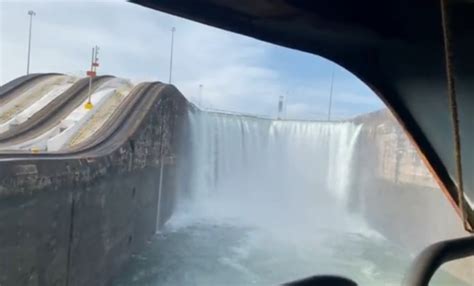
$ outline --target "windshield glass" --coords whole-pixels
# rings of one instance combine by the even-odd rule
[[[26,204],[38,199],[32,189],[58,184],[71,192],[70,197],[52,192],[51,197],[62,198],[55,206],[67,204],[66,212],[44,217],[45,222],[62,215],[69,220],[64,225],[66,237],[56,238],[55,229],[44,232],[52,237],[49,241],[67,241],[63,255],[37,256],[35,251],[9,251],[16,265],[0,271],[0,285],[21,281],[25,261],[40,259],[39,268],[32,262],[32,278],[47,283],[48,265],[62,264],[70,266],[58,275],[70,280],[111,281],[111,285],[269,285],[283,283],[317,274],[336,274],[351,278],[361,285],[400,285],[415,255],[431,243],[445,239],[466,236],[460,219],[404,131],[381,100],[357,77],[342,67],[321,57],[281,47],[124,2],[92,2],[1,2],[1,31],[0,164],[15,164],[18,154],[39,154],[38,158],[28,157],[29,163],[0,170],[21,170],[0,181],[0,195],[4,189],[14,190],[0,197],[6,208],[5,220],[12,222],[0,226],[0,233],[16,231],[27,232],[29,226],[15,223],[32,220],[33,214],[17,212],[21,207],[50,208],[46,205]],[[161,132],[168,120],[152,120],[162,114],[149,107],[147,93],[161,92],[161,88],[143,83],[157,81],[174,85],[185,98],[182,129]],[[441,269],[432,285],[472,285],[474,261],[468,259]],[[142,137],[124,138],[111,133],[111,143],[94,154],[72,157],[68,155],[107,140],[116,123],[124,128],[134,128],[132,122],[153,122],[133,133],[144,131]],[[99,275],[85,266],[94,259],[79,250],[82,242],[103,259],[119,256],[118,262]],[[146,159],[172,132],[180,137],[168,146],[158,148],[156,161]],[[21,186],[32,173],[44,176],[29,187]],[[132,233],[145,224],[154,227],[140,238]],[[89,167],[114,150],[123,155],[112,157],[95,167]],[[147,181],[152,195],[140,197],[142,189],[135,186]],[[146,203],[151,204],[146,220],[136,218]],[[30,241],[5,236],[6,245]],[[132,194],[125,199],[117,195],[123,187]],[[45,165],[61,166],[57,174]],[[88,178],[87,184],[74,183],[81,178]],[[175,113],[174,107],[162,112]],[[58,173],[67,177],[61,182]]]

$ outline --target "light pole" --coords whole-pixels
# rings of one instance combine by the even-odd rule
[[[28,13],[29,17],[30,15],[29,32],[28,48],[27,65],[27,75],[29,74],[30,62],[31,43],[32,25],[32,19],[36,14],[33,10],[29,10]]]
[[[174,41],[174,37],[175,27],[172,27],[171,32],[171,41],[170,56],[169,73],[169,84],[171,84],[172,77],[172,73],[173,57]]]
[[[278,112],[277,119],[280,120],[283,118],[283,110],[284,100],[284,96],[282,95],[279,96],[278,108]]]
[[[202,108],[202,93],[203,85],[201,84],[199,84],[199,92],[198,94],[199,108],[203,109]]]
[[[331,78],[330,88],[329,99],[327,119],[329,121],[331,121],[332,103],[333,90],[334,76],[334,68],[332,69]]]

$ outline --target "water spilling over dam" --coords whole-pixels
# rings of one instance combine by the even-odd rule
[[[224,212],[229,213],[233,205],[236,216],[248,215],[251,221],[257,221],[264,215],[281,216],[301,219],[303,208],[311,221],[316,214],[323,222],[341,228],[342,221],[331,221],[348,216],[340,212],[346,211],[349,198],[353,172],[353,153],[358,140],[361,126],[350,122],[277,121],[252,117],[194,111],[189,113],[190,138],[185,147],[188,151],[187,161],[189,184],[182,200],[190,200],[195,203],[207,203],[215,199],[221,200]]]
[[[192,109],[188,113],[188,128],[183,144],[179,175],[181,186],[174,215],[160,231],[148,251],[133,259],[126,271],[115,281],[115,285],[190,285],[274,285],[315,274],[335,273],[352,277],[362,285],[399,285],[404,271],[409,262],[409,253],[371,227],[359,211],[361,207],[353,207],[358,198],[353,191],[359,182],[357,169],[363,168],[363,161],[355,152],[359,151],[362,124],[351,122],[278,121],[248,116],[201,111]]]

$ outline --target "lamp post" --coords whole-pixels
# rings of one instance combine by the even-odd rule
[[[199,84],[198,100],[199,104],[199,108],[203,109],[202,108],[202,93],[203,85],[201,84]]]
[[[282,120],[283,116],[284,97],[285,96],[281,95],[279,96],[278,107],[278,113],[277,118],[278,120]]]
[[[28,48],[27,63],[27,71],[26,73],[28,76],[30,67],[30,62],[31,44],[32,26],[32,19],[36,14],[33,10],[29,10],[28,13],[29,17],[30,15],[29,32]]]
[[[329,98],[328,109],[327,120],[330,121],[331,121],[332,103],[333,90],[334,76],[334,68],[332,69],[331,78],[330,89]]]
[[[171,39],[170,56],[169,73],[169,84],[171,84],[172,77],[172,73],[173,57],[174,41],[174,37],[175,27],[172,27],[171,32]]]

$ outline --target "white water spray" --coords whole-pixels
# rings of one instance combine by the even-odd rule
[[[227,285],[275,285],[313,275],[330,273],[350,277],[362,285],[399,285],[403,271],[407,267],[406,253],[369,227],[357,212],[361,210],[358,193],[362,194],[365,180],[357,177],[366,173],[371,165],[370,158],[363,158],[358,153],[368,146],[362,146],[361,126],[350,122],[277,121],[247,116],[190,110],[188,115],[189,125],[182,138],[183,147],[178,155],[179,172],[177,177],[182,189],[175,212],[155,242],[158,259],[151,256],[149,270],[139,272],[129,281],[150,281],[147,273],[155,271],[158,285]]]
[[[351,227],[362,228],[347,212],[352,184],[354,151],[362,126],[349,122],[278,121],[253,117],[197,111],[189,111],[190,133],[188,143],[189,152],[186,161],[189,173],[185,175],[190,182],[185,193],[186,206],[178,206],[178,210],[187,209],[188,214],[195,219],[203,215],[216,219],[222,218],[242,220],[246,223],[267,228],[284,226],[307,228],[307,222],[317,222],[319,227],[339,229]]]

